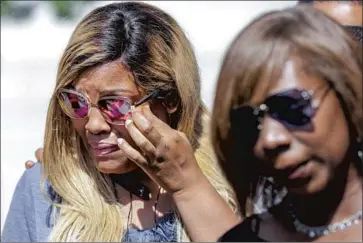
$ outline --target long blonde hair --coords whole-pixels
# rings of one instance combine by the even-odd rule
[[[120,241],[124,234],[126,216],[121,213],[122,205],[118,203],[114,193],[113,186],[108,176],[98,171],[93,162],[85,146],[73,128],[70,120],[62,111],[56,99],[56,94],[60,88],[67,86],[77,81],[78,77],[87,69],[113,61],[117,61],[128,67],[133,74],[137,85],[140,89],[147,93],[158,88],[177,91],[179,102],[178,112],[172,116],[176,129],[185,133],[193,146],[198,163],[202,170],[221,195],[235,209],[235,204],[233,192],[219,170],[208,137],[208,127],[204,125],[209,123],[209,115],[201,100],[200,93],[200,79],[195,56],[191,46],[183,31],[173,18],[161,10],[151,5],[137,2],[124,2],[110,4],[96,9],[87,15],[78,25],[73,33],[61,59],[58,68],[56,86],[48,109],[45,134],[44,163],[43,180],[48,180],[57,194],[62,199],[60,203],[52,203],[58,213],[49,240],[54,241]],[[186,241],[188,238],[178,217],[178,241]]]

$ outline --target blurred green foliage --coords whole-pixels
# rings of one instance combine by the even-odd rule
[[[81,7],[85,4],[89,3],[89,1],[50,1],[54,9],[57,16],[57,17],[62,18],[67,18],[71,19],[74,18],[77,13],[76,13],[73,11],[71,11],[77,8],[75,7]]]
[[[53,11],[57,18],[64,19],[68,19],[70,20],[76,17],[78,11],[84,6],[93,1],[24,1],[20,2],[10,1],[1,1],[1,17],[6,17],[16,19],[24,19],[29,18],[37,4],[42,4],[46,3],[51,5],[54,11]]]
[[[1,1],[1,6],[0,4],[1,8],[1,16],[8,15],[9,13],[10,4],[9,1]]]

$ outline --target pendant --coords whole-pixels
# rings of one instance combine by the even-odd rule
[[[149,188],[137,180],[139,179],[134,177],[136,175],[127,173],[128,174],[111,174],[109,175],[113,183],[117,183],[125,189],[141,199],[146,200],[150,200],[150,192]]]

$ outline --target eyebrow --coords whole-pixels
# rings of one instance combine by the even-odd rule
[[[131,90],[120,88],[116,89],[114,89],[104,90],[99,92],[99,95],[102,96],[113,94],[121,92],[122,93],[126,93],[133,94],[133,92]]]

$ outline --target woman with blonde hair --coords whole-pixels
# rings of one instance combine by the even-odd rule
[[[71,37],[59,64],[56,85],[48,109],[44,145],[43,162],[26,171],[17,186],[2,235],[4,241],[168,241],[214,241],[237,219],[230,207],[235,210],[232,190],[222,176],[215,161],[208,139],[208,129],[205,125],[209,115],[200,98],[200,80],[196,60],[190,44],[180,27],[173,18],[161,10],[148,4],[135,2],[110,4],[93,10],[78,24]],[[44,189],[49,201],[43,200],[38,182],[41,174]],[[164,173],[173,173],[172,180],[160,180]],[[211,201],[204,200],[206,194]],[[184,216],[181,221],[179,213]]]

